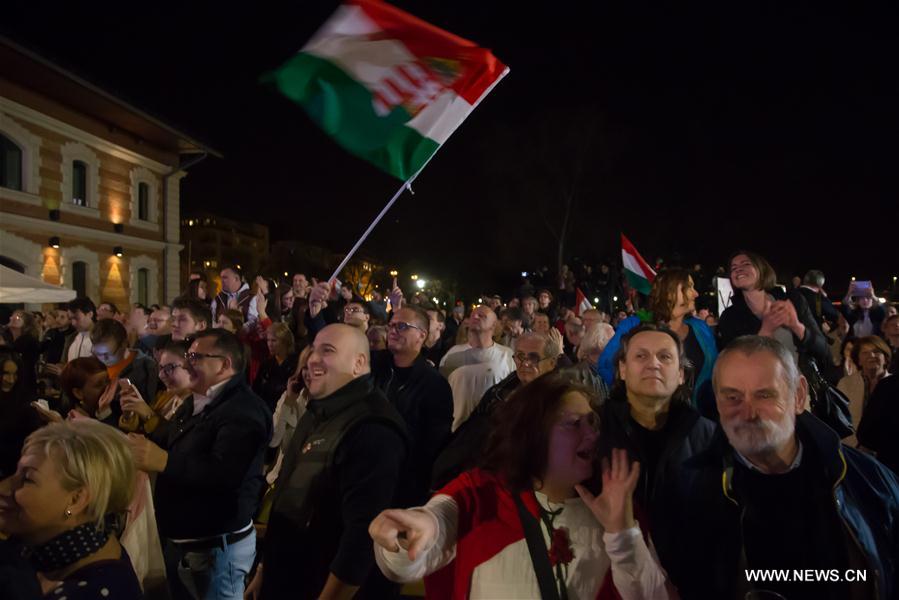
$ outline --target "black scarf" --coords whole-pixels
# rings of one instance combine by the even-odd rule
[[[60,570],[100,550],[107,542],[111,534],[119,530],[121,519],[116,515],[109,514],[105,517],[103,525],[99,527],[94,523],[86,523],[64,532],[41,545],[27,548],[25,554],[37,572],[51,572]]]

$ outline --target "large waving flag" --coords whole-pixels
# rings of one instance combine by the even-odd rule
[[[629,286],[642,294],[649,295],[651,290],[651,285],[654,280],[656,273],[643,258],[624,234],[621,235],[622,251],[622,259],[626,277]]]
[[[345,149],[404,181],[416,175],[452,133],[509,70],[487,50],[377,0],[349,0],[339,8],[298,54],[268,76],[283,94],[302,105],[313,119]]]

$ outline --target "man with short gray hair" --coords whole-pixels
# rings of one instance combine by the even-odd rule
[[[454,433],[434,462],[431,485],[431,489],[439,489],[464,471],[475,466],[490,431],[491,416],[497,407],[506,401],[512,393],[555,368],[561,351],[561,345],[556,337],[541,333],[526,332],[515,338],[513,346],[513,358],[516,368],[505,378],[488,389],[483,395],[471,414]]]
[[[683,519],[668,526],[681,527],[684,544],[676,558],[664,565],[682,598],[741,598],[750,592],[773,592],[789,599],[896,598],[896,572],[899,561],[899,483],[887,469],[863,453],[842,445],[836,433],[806,410],[809,386],[800,373],[790,351],[771,337],[746,336],[735,339],[719,356],[714,369],[713,384],[723,432],[707,451],[685,462],[688,497],[680,499]],[[790,573],[785,579],[761,581],[750,576],[757,570],[773,570]],[[827,579],[802,579],[807,572],[830,573]]]

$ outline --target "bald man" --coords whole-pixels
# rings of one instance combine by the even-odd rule
[[[364,585],[374,563],[372,545],[367,532],[368,523],[382,510],[391,505],[407,452],[407,435],[402,418],[375,387],[370,372],[369,342],[360,329],[343,324],[331,324],[322,329],[315,338],[307,365],[309,401],[297,426],[276,483],[262,561],[247,593],[262,591],[262,598],[330,598],[375,597],[379,595],[371,583]]]

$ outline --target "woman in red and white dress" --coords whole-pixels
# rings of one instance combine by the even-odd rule
[[[424,577],[427,598],[538,598],[542,595],[522,521],[531,517],[540,529],[554,580],[555,596],[561,599],[587,598],[660,599],[670,597],[666,577],[634,517],[632,497],[639,475],[639,463],[630,464],[624,450],[615,450],[602,469],[602,492],[595,497],[589,489],[595,482],[598,415],[591,409],[589,391],[561,380],[549,374],[520,389],[497,411],[481,468],[465,472],[437,493],[424,507],[384,511],[370,524],[377,564],[386,577],[403,583]]]

